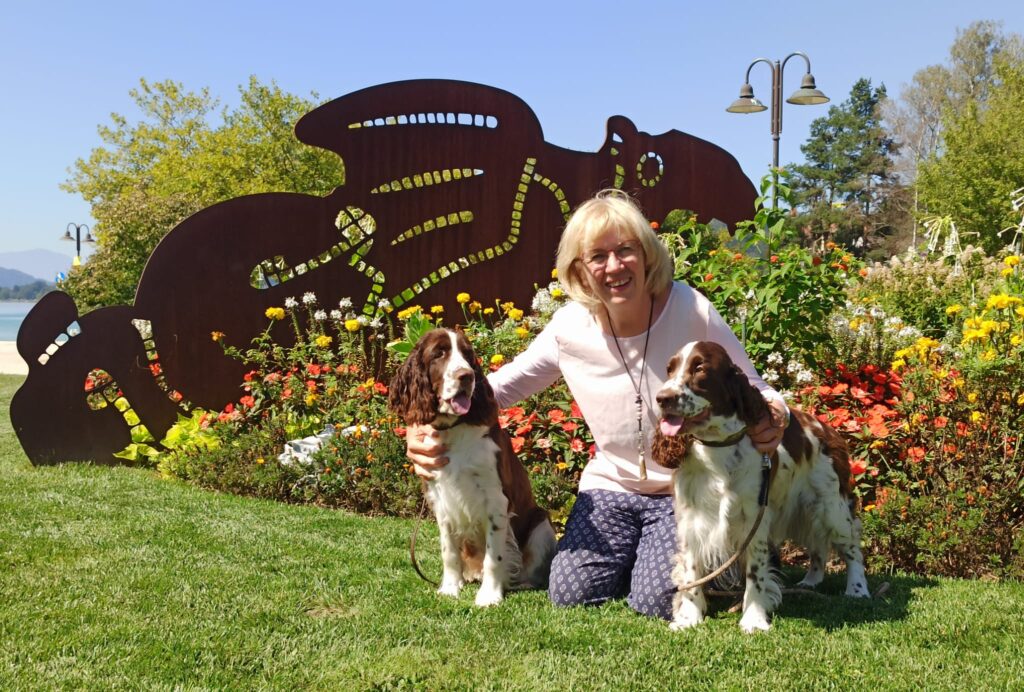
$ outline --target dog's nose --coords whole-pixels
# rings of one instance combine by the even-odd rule
[[[678,401],[678,393],[670,390],[661,390],[656,395],[656,401],[659,406],[663,408]]]

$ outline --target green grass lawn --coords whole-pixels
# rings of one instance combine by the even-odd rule
[[[1020,688],[1024,682],[1024,586],[885,575],[892,587],[886,598],[864,602],[835,595],[827,598],[791,597],[781,606],[770,633],[750,637],[738,631],[738,616],[721,609],[703,626],[687,633],[671,633],[665,623],[635,615],[620,601],[598,608],[554,609],[542,593],[514,593],[499,607],[480,611],[472,603],[475,587],[469,587],[457,601],[438,597],[409,567],[407,545],[412,523],[215,494],[161,479],[148,470],[80,465],[33,468],[25,457],[4,414],[0,428],[0,689],[78,688],[557,689],[803,688],[886,689]],[[435,530],[425,523],[420,558],[429,574],[440,573]],[[0,400],[5,410],[22,377],[0,375]],[[844,579],[839,574],[826,580],[824,591],[841,594]]]

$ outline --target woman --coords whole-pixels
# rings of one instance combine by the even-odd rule
[[[578,495],[552,565],[549,594],[556,605],[597,604],[622,595],[637,612],[669,619],[674,588],[669,577],[676,545],[669,470],[651,461],[651,441],[658,422],[653,398],[667,378],[667,362],[680,346],[695,339],[720,342],[768,401],[772,414],[748,432],[757,449],[771,453],[780,442],[789,413],[781,397],[762,380],[732,332],[702,293],[672,279],[674,266],[666,248],[632,200],[619,190],[607,190],[578,207],[561,236],[556,263],[559,279],[572,302],[557,311],[548,325],[521,355],[488,377],[501,407],[510,406],[564,377],[594,437],[597,452],[582,473]],[[408,455],[419,475],[426,477],[447,462],[443,449],[433,445],[430,427],[416,427],[407,433]]]

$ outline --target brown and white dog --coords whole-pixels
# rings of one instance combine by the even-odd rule
[[[745,431],[769,412],[765,400],[719,344],[703,341],[686,344],[668,363],[668,380],[656,397],[662,416],[655,454],[662,465],[674,467],[673,488],[679,552],[672,576],[677,587],[692,583],[726,561],[742,544],[758,516],[762,460]],[[780,446],[772,459],[770,490],[763,519],[741,560],[746,580],[740,626],[746,633],[770,629],[769,614],[781,603],[781,589],[769,562],[769,543],[777,545],[788,539],[805,546],[810,556],[810,568],[799,586],[813,587],[821,582],[832,546],[843,558],[847,567],[847,596],[869,597],[860,544],[860,523],[851,491],[848,449],[837,433],[802,411],[794,410]],[[675,594],[672,629],[684,629],[700,623],[707,609],[703,591],[698,587]]]
[[[498,604],[511,586],[545,588],[555,547],[555,534],[546,511],[536,504],[525,468],[513,451],[509,437],[499,426],[497,402],[468,341],[461,332],[437,328],[423,335],[390,384],[389,405],[407,424],[431,424],[436,430],[435,442],[447,448],[448,464],[437,471],[434,478],[425,482],[425,492],[439,525],[444,576],[437,592],[455,597],[467,581],[482,581],[474,603],[479,606]]]

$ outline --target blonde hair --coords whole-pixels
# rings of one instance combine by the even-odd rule
[[[556,265],[559,281],[570,298],[595,313],[603,304],[592,292],[581,256],[592,241],[609,229],[615,229],[638,241],[642,247],[645,270],[645,289],[653,296],[659,295],[668,289],[673,281],[674,265],[666,247],[632,198],[620,189],[605,189],[577,207],[561,235],[556,260]]]

